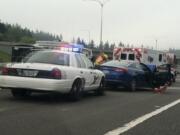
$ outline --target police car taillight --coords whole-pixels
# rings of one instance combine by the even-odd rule
[[[61,71],[59,69],[55,68],[51,71],[51,77],[54,79],[61,79],[62,75]]]
[[[17,74],[17,70],[15,68],[11,68],[3,67],[1,70],[1,74],[4,75],[16,75]]]
[[[7,75],[8,73],[8,68],[7,67],[3,67],[3,69],[2,67],[0,71],[1,75]]]

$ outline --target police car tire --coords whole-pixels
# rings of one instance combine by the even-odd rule
[[[132,79],[131,84],[130,82],[129,90],[133,92],[136,91],[136,79]]]
[[[11,92],[14,97],[18,98],[23,97],[27,97],[31,95],[31,92],[27,90],[22,90],[12,89]]]
[[[78,79],[73,83],[70,93],[70,100],[75,101],[77,101],[81,99],[82,97],[82,83],[80,79]]]
[[[98,96],[104,95],[104,92],[105,82],[104,78],[102,78],[100,83],[98,89],[95,90],[95,94]]]

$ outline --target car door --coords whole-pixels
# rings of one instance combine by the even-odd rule
[[[136,74],[138,87],[142,87],[146,86],[146,79],[145,72],[139,63],[136,63]]]
[[[139,67],[137,63],[133,63],[131,64],[127,67],[131,70],[130,75],[131,73],[132,77],[136,79],[136,83],[137,87],[141,87],[141,86],[144,82],[144,72],[141,68],[140,65]]]
[[[76,54],[75,57],[76,57],[79,64],[81,65],[80,70],[81,75],[83,78],[85,82],[84,86],[85,90],[91,89],[90,88],[93,78],[93,75],[92,74],[89,70],[86,63],[85,62],[81,54]]]
[[[167,64],[163,64],[165,65],[161,65],[157,67],[156,78],[158,79],[156,79],[158,84],[160,85],[164,85],[164,83],[166,83],[169,79],[169,73],[168,69],[169,71],[168,66]],[[160,80],[162,81],[159,81]]]
[[[79,71],[79,75],[84,79],[84,86],[87,86],[88,80],[87,81],[88,77],[88,72],[86,70],[86,66],[81,57],[80,54],[75,54],[76,59],[78,68],[77,74]]]
[[[92,63],[85,55],[81,55],[81,56],[83,60],[86,65],[86,69],[88,76],[88,85],[89,87],[93,87],[93,86],[97,85],[98,76],[94,69],[94,67]]]
[[[140,68],[144,71],[144,81],[145,79],[144,86],[147,87],[153,87],[154,76],[153,73],[145,64],[141,63],[139,64]]]

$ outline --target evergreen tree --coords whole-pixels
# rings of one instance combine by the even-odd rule
[[[62,34],[60,34],[59,39],[61,41],[63,41],[63,37]]]
[[[102,51],[103,51],[104,47],[103,49],[103,42],[101,42],[99,46],[99,50]]]
[[[106,43],[104,45],[104,50],[108,51],[109,49],[109,42],[107,40]]]
[[[6,26],[4,25],[6,24],[1,23],[1,20],[0,23],[0,33],[5,33],[7,30]]]
[[[121,41],[118,45],[118,47],[125,47],[125,46]]]
[[[114,43],[110,45],[110,49],[112,52],[115,47],[115,43]]]
[[[87,46],[84,40],[82,39],[81,43],[86,49]]]
[[[88,48],[93,49],[95,48],[95,44],[93,40],[92,39],[88,46]]]
[[[81,44],[81,40],[80,37],[78,37],[76,42],[77,44]]]

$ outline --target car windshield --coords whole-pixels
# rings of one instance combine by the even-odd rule
[[[41,51],[43,52],[36,52],[35,54],[31,55],[31,54],[29,55],[30,57],[27,56],[25,60],[26,63],[40,63],[53,64],[60,65],[69,66],[69,54],[62,53],[56,52],[45,52]]]
[[[114,61],[115,60],[107,62],[101,65],[104,66],[110,66],[115,67],[124,66],[126,67],[130,64],[128,62],[124,61],[116,61],[118,60]]]

